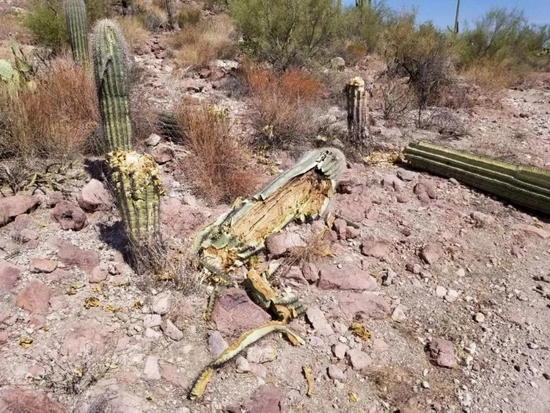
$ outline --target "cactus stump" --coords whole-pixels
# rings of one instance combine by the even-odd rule
[[[348,138],[354,145],[364,146],[365,142],[368,136],[367,119],[367,107],[366,100],[365,83],[363,79],[359,77],[355,77],[349,81],[344,90],[346,95],[347,105]]]

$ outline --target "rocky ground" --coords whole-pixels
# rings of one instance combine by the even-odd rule
[[[216,373],[202,400],[194,402],[186,399],[189,388],[203,367],[244,331],[269,320],[269,315],[252,303],[241,289],[225,290],[215,304],[212,324],[203,320],[209,288],[199,284],[200,275],[183,266],[180,284],[139,277],[122,259],[118,216],[97,168],[76,165],[66,173],[63,192],[39,191],[0,198],[2,221],[0,232],[0,412],[97,412],[332,412],[550,412],[550,228],[547,218],[519,209],[453,181],[408,169],[402,165],[351,162],[341,180],[331,211],[339,217],[323,238],[331,253],[312,262],[292,262],[277,277],[281,287],[291,287],[310,307],[305,315],[291,323],[291,328],[305,339],[307,345],[294,347],[279,335],[268,336]],[[411,140],[428,139],[509,160],[547,167],[550,163],[550,137],[546,120],[550,106],[550,91],[543,77],[529,89],[508,91],[497,108],[478,107],[451,112],[452,118],[467,130],[462,137],[444,140],[438,130],[418,130],[405,122],[398,126],[384,122],[378,107],[372,107],[376,143],[386,151],[397,150]],[[246,126],[247,102],[232,95],[228,85],[237,62],[219,61],[200,72],[178,69],[165,52],[161,38],[154,37],[134,60],[144,78],[136,91],[160,109],[167,109],[187,94],[227,107]],[[185,240],[227,207],[209,205],[199,196],[192,195],[185,179],[173,172],[174,164],[186,153],[172,143],[152,138],[148,148],[159,162],[167,190],[162,209],[163,233],[177,254],[185,255]],[[319,221],[301,225],[294,224],[269,240],[266,259],[309,245],[325,224]],[[312,366],[314,393],[308,397],[303,366]],[[334,124],[343,124],[346,115],[340,107],[329,108]],[[281,168],[293,163],[286,154],[275,154],[273,159]],[[354,321],[366,327],[360,335],[349,329]]]

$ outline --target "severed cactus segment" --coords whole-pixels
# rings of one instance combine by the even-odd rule
[[[406,159],[413,167],[423,169],[447,177],[452,177],[474,187],[499,196],[513,203],[545,213],[550,214],[550,171],[545,169],[508,163],[489,158],[474,155],[464,152],[440,146],[427,142],[410,143],[404,151]]]
[[[346,95],[347,107],[348,134],[351,141],[356,144],[362,144],[368,135],[367,126],[367,109],[366,100],[365,83],[363,79],[359,77],[354,77],[349,81],[344,90]]]
[[[202,231],[195,237],[193,249],[207,269],[219,273],[230,272],[237,263],[242,263],[264,247],[265,240],[268,236],[281,230],[294,219],[316,218],[324,213],[335,193],[336,181],[346,166],[345,157],[339,150],[332,148],[322,148],[310,152],[294,166],[279,176],[250,199],[236,202],[232,209]]]
[[[89,60],[86,8],[84,0],[64,0],[63,5],[65,16],[67,30],[71,46],[73,57],[75,61],[87,64]]]
[[[132,133],[129,112],[129,89],[127,55],[126,44],[118,26],[111,20],[105,19],[96,23],[92,36],[92,51],[97,92],[104,131],[107,142],[107,151],[126,150],[131,150],[132,144]]]
[[[160,243],[159,219],[160,197],[164,193],[156,162],[150,155],[142,155],[136,152],[120,150],[107,154],[107,160],[111,169],[114,189],[127,234],[131,242],[140,247],[157,247]]]

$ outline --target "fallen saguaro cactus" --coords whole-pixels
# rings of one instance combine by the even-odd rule
[[[407,162],[415,168],[424,169],[430,172],[457,180],[474,187],[501,197],[513,203],[545,213],[550,215],[550,170],[524,165],[517,165],[448,148],[427,142],[422,141],[415,143],[411,143],[405,148],[404,153]]]

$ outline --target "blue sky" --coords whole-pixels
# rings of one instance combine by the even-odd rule
[[[509,9],[517,8],[523,11],[530,22],[538,24],[550,24],[550,0],[461,0],[460,13],[460,24],[463,28],[465,20],[472,22],[484,15],[491,7],[505,7]],[[385,3],[394,10],[409,9],[416,6],[418,9],[418,21],[421,22],[431,20],[438,26],[443,28],[454,25],[454,18],[456,10],[456,0],[386,0]],[[355,0],[344,0],[344,5],[355,5]]]

